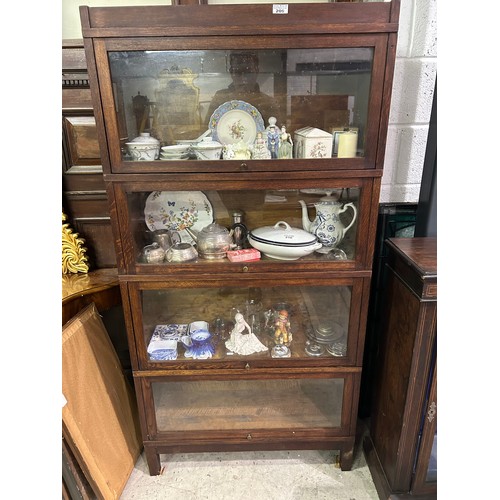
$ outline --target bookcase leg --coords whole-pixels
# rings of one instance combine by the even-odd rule
[[[145,453],[148,466],[149,472],[151,476],[160,474],[161,468],[160,456],[153,447],[149,447],[145,446]]]
[[[353,461],[354,450],[354,446],[351,446],[349,449],[340,451],[340,467],[342,471],[350,471],[352,467]]]

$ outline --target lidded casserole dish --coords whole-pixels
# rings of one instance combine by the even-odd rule
[[[273,226],[264,226],[250,231],[248,238],[249,243],[255,248],[259,250],[265,255],[271,258],[282,260],[295,260],[310,254],[323,246],[318,241],[316,236],[300,228],[294,228],[284,221],[279,221]]]

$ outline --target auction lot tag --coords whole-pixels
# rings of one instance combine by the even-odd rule
[[[272,11],[273,14],[288,14],[288,4],[273,4]]]

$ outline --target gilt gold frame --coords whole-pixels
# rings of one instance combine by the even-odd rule
[[[78,233],[73,233],[73,230],[69,227],[69,223],[64,223],[67,219],[66,213],[62,212],[62,273],[65,274],[87,273],[89,271],[88,258],[86,255],[87,250],[83,245],[85,241],[84,239],[79,237]]]

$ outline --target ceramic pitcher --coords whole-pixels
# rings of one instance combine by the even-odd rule
[[[316,216],[312,222],[309,218],[306,203],[302,200],[298,200],[302,207],[302,219],[303,229],[315,235],[326,249],[332,249],[338,246],[343,239],[345,235],[355,222],[357,215],[357,209],[353,203],[342,204],[333,197],[326,196],[321,198],[318,202],[314,204],[316,211]],[[338,216],[342,213],[345,212],[349,207],[353,210],[353,218],[346,228]]]

